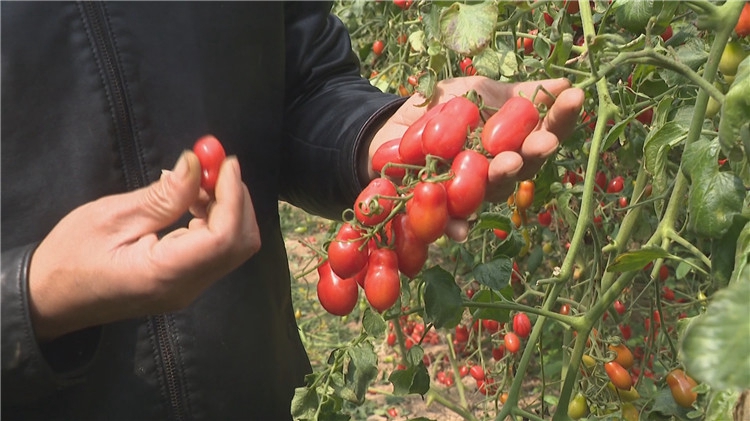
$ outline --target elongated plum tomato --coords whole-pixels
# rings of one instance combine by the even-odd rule
[[[476,128],[480,121],[479,108],[471,101],[464,97],[456,97],[446,102],[443,110],[426,123],[422,136],[422,150],[427,155],[433,155],[451,161],[464,147],[468,133]]]
[[[393,220],[393,228],[394,244],[398,262],[398,267],[401,273],[412,279],[420,272],[427,260],[428,254],[428,244],[418,239],[412,231],[407,221],[407,216],[403,213],[398,213]]]
[[[539,123],[539,112],[529,99],[521,97],[512,97],[499,110],[488,119],[483,128],[481,138],[482,144],[486,151],[493,156],[505,151],[515,151],[519,150],[525,139]]]
[[[413,123],[409,126],[402,136],[399,148],[399,156],[402,163],[413,165],[424,165],[426,155],[422,148],[422,137],[426,124],[434,117],[439,114],[444,107],[446,103],[440,103],[427,111]]]
[[[328,260],[333,271],[339,276],[343,278],[347,278],[355,276],[367,265],[369,252],[363,237],[363,233],[349,223],[344,223],[339,229],[333,241],[329,244],[328,251]]]
[[[390,213],[394,205],[394,200],[388,197],[394,197],[398,195],[395,185],[390,180],[380,177],[372,180],[368,185],[360,194],[355,201],[354,208],[355,217],[362,224],[368,226],[374,226],[386,219]]]
[[[515,203],[516,207],[520,210],[525,210],[531,207],[534,201],[535,183],[530,180],[524,180],[519,183],[517,190],[515,194]]]
[[[384,174],[383,170],[387,164],[402,164],[399,155],[400,138],[396,138],[381,144],[372,156],[372,167],[375,172],[379,174],[398,179],[403,178],[406,172],[404,168],[392,166],[387,167]]]
[[[504,335],[504,344],[507,350],[511,353],[516,354],[520,349],[520,339],[514,332],[509,332]]]
[[[691,390],[698,384],[681,369],[673,369],[666,377],[666,381],[670,389],[675,402],[679,405],[686,408],[690,408],[697,399],[697,393]]]
[[[621,365],[614,361],[611,361],[604,364],[605,371],[608,376],[613,384],[618,388],[624,390],[629,390],[632,386],[632,379],[629,373]]]
[[[628,369],[633,366],[634,362],[634,357],[631,351],[626,345],[622,343],[618,345],[610,345],[609,348],[611,350],[616,354],[615,360],[614,361],[621,365],[623,368]]]
[[[740,37],[744,37],[750,34],[750,3],[746,2],[741,12],[740,16],[736,25],[734,29],[735,33]]]
[[[406,206],[407,222],[415,236],[425,243],[429,244],[437,240],[444,232],[448,222],[449,218],[447,206],[447,194],[443,183],[423,182],[419,182],[415,187],[413,191],[413,197],[408,201]]]
[[[447,206],[449,215],[454,218],[466,218],[476,211],[483,203],[488,177],[489,162],[485,156],[473,150],[468,149],[460,152],[456,155],[451,165],[451,170],[455,177],[446,182]]]
[[[523,312],[515,314],[513,321],[513,331],[519,336],[524,338],[528,337],[531,331],[531,323],[529,317],[524,313]]]
[[[371,306],[378,311],[382,312],[393,306],[397,300],[400,294],[400,281],[398,270],[397,256],[395,251],[384,248],[379,248],[371,251],[364,283],[364,288],[366,297]]]
[[[320,304],[326,311],[333,315],[342,316],[348,315],[352,311],[356,304],[358,299],[358,286],[356,281],[352,278],[341,278],[330,269],[330,265],[327,261],[318,267],[319,280],[317,286],[317,293]]]
[[[567,413],[569,417],[574,420],[577,420],[587,415],[589,411],[586,399],[584,395],[579,392],[569,404]]]
[[[217,138],[211,135],[207,135],[197,140],[193,147],[193,151],[198,157],[201,167],[201,187],[210,192],[214,190],[217,181],[220,168],[222,163],[226,157],[225,150]]]

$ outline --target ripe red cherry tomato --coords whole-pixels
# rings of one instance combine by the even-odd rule
[[[489,319],[482,319],[481,323],[483,328],[487,333],[492,334],[496,333],[499,330],[500,326],[499,322],[495,320]]]
[[[691,390],[698,384],[681,369],[674,369],[666,377],[666,381],[670,388],[673,397],[676,403],[681,406],[689,409],[697,399],[697,393]]]
[[[485,375],[484,371],[481,366],[477,365],[473,365],[469,370],[469,374],[476,380],[483,380],[485,379]]]
[[[539,213],[538,212],[537,219],[539,223],[539,224],[546,227],[550,225],[552,221],[552,216],[548,209],[547,211],[545,208],[545,210]]]
[[[629,390],[632,386],[632,379],[630,375],[625,368],[616,362],[611,361],[604,364],[605,371],[608,376],[613,384],[618,388],[624,390]]]
[[[605,173],[601,171],[598,171],[595,176],[595,183],[596,185],[602,192],[606,190],[608,181]]]
[[[404,275],[412,279],[420,272],[427,260],[428,254],[428,244],[420,240],[411,229],[408,223],[406,214],[400,213],[394,217],[392,226],[394,239],[394,245],[398,260],[398,268]]]
[[[479,108],[471,101],[464,97],[455,97],[447,102],[440,113],[426,123],[422,136],[422,149],[425,154],[437,156],[447,160],[452,160],[464,147],[468,133],[476,128],[480,121]]]
[[[407,128],[402,137],[399,147],[399,156],[402,163],[413,165],[425,165],[425,153],[422,146],[422,137],[426,124],[434,117],[439,114],[446,104],[445,102],[436,105],[425,113]]]
[[[419,182],[415,187],[413,191],[413,197],[407,202],[406,211],[408,218],[408,223],[415,236],[427,244],[434,242],[443,234],[447,225],[449,218],[447,207],[447,195],[443,183]]]
[[[522,211],[530,208],[533,203],[535,186],[534,182],[530,180],[526,180],[520,182],[515,195],[515,204],[518,209]]]
[[[465,57],[460,61],[459,66],[462,72],[466,75],[471,76],[476,74],[476,69],[473,65],[473,61],[470,57]]]
[[[393,306],[398,299],[400,294],[400,279],[398,273],[397,255],[395,251],[385,248],[379,248],[371,251],[364,283],[364,288],[366,297],[371,306],[378,311],[382,312]]]
[[[626,307],[620,300],[616,300],[614,303],[614,308],[617,313],[621,315],[623,315],[626,311]]]
[[[216,137],[208,135],[201,138],[194,144],[193,149],[199,160],[201,167],[201,187],[210,192],[214,190],[217,181],[220,168],[222,163],[226,157],[224,148]]]
[[[533,39],[530,38],[520,37],[517,40],[517,48],[519,51],[523,51],[525,55],[529,55],[529,54],[533,53]]]
[[[622,191],[624,187],[624,178],[621,176],[617,176],[610,180],[607,186],[607,193],[617,193]]]
[[[734,29],[735,33],[741,38],[746,36],[750,34],[750,3],[746,2],[742,10],[738,21]]]
[[[504,151],[516,151],[520,148],[527,136],[532,132],[539,122],[539,112],[529,99],[521,97],[512,97],[499,110],[488,119],[483,129],[481,137],[482,145],[489,154],[494,156]]]
[[[497,228],[496,228],[492,230],[494,234],[498,239],[503,240],[507,239],[508,236],[508,232],[504,230]]]
[[[492,355],[494,360],[498,361],[502,359],[504,355],[505,351],[505,347],[502,345],[499,346],[492,349]]]
[[[509,332],[504,335],[504,344],[506,349],[511,353],[516,354],[520,349],[520,339],[514,332]]]
[[[668,25],[660,36],[664,42],[667,42],[673,35],[673,29],[671,25]]]
[[[464,343],[468,342],[469,336],[469,332],[467,327],[463,325],[459,324],[460,325],[457,325],[455,329],[454,340],[458,342],[459,343]]]
[[[333,315],[342,316],[348,315],[352,311],[356,304],[358,299],[358,287],[356,281],[352,278],[344,279],[335,274],[330,268],[330,264],[326,261],[322,265],[318,267],[319,280],[317,286],[317,293],[320,304],[326,311]]]
[[[381,40],[377,40],[373,42],[372,49],[373,53],[378,56],[382,54],[385,46],[383,41]]]
[[[455,176],[446,183],[448,214],[454,218],[466,218],[476,211],[481,205],[484,199],[487,182],[489,163],[486,157],[478,152],[468,149],[460,152],[455,157],[451,165],[451,170]]]
[[[382,175],[383,168],[389,163],[396,164],[402,164],[399,155],[400,139],[396,138],[386,142],[379,146],[372,157],[372,167],[375,172]],[[406,169],[399,167],[389,166],[386,170],[384,174],[389,177],[399,179],[403,178],[406,173]]]
[[[357,275],[367,265],[369,252],[364,239],[362,237],[363,233],[349,223],[344,223],[340,228],[333,241],[329,244],[328,251],[328,260],[332,270],[339,276],[343,278],[348,278]]]
[[[523,312],[515,314],[513,321],[513,331],[519,336],[523,338],[527,338],[531,331],[531,323],[529,317],[524,313]]]
[[[403,10],[406,10],[410,8],[413,2],[413,0],[393,0],[393,4]]]
[[[381,177],[373,179],[364,190],[360,194],[355,201],[354,210],[355,216],[358,221],[364,225],[369,226],[374,226],[386,219],[390,213],[394,205],[394,200],[386,197],[396,197],[398,193],[395,186],[390,180]],[[375,196],[380,196],[377,200]]]

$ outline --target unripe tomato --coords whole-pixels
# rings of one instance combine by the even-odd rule
[[[358,299],[358,287],[356,281],[352,278],[345,279],[338,276],[331,269],[330,265],[327,261],[318,267],[319,280],[317,284],[317,293],[320,304],[326,311],[333,315],[342,316],[348,315],[352,311],[356,304]]]
[[[407,220],[408,218],[406,214],[400,213],[394,217],[393,222],[394,247],[398,258],[398,268],[404,275],[412,279],[420,272],[427,260],[428,256],[428,244],[420,240],[411,229]]]
[[[408,218],[408,223],[415,236],[426,244],[430,244],[439,238],[444,232],[448,222],[449,218],[447,207],[447,194],[443,183],[419,182],[415,187],[413,191],[413,197],[407,202],[406,211]]]
[[[381,144],[372,156],[372,167],[375,172],[382,175],[383,168],[389,163],[396,164],[402,164],[399,154],[400,140],[402,139],[396,138]],[[403,178],[406,173],[405,168],[390,166],[385,170],[385,176],[399,179]]]
[[[628,390],[622,390],[615,387],[613,383],[609,382],[607,386],[610,391],[617,394],[617,395],[622,402],[631,402],[639,399],[640,395],[635,387],[632,387]]]
[[[666,377],[666,381],[670,389],[675,402],[679,405],[686,408],[691,408],[697,398],[697,393],[691,390],[697,386],[697,383],[682,370],[680,369],[673,369]]]
[[[485,375],[484,371],[481,366],[477,365],[473,365],[469,370],[469,374],[476,380],[483,380],[485,379]]]
[[[505,347],[509,352],[514,354],[518,352],[520,348],[521,343],[519,338],[514,332],[509,332],[504,335],[504,343]]]
[[[617,176],[612,179],[609,182],[607,186],[607,193],[617,193],[623,190],[624,186],[624,178],[621,176]]]
[[[590,370],[594,368],[596,364],[596,360],[592,357],[590,355],[584,354],[582,357],[582,362],[586,368]]]
[[[340,228],[333,241],[329,244],[328,251],[328,261],[333,271],[339,276],[343,278],[349,278],[355,276],[366,266],[368,261],[369,251],[365,244],[366,240],[362,237],[363,233],[349,223],[344,223]]]
[[[467,149],[458,153],[452,163],[450,168],[455,176],[446,183],[447,207],[449,215],[454,218],[466,218],[476,211],[483,203],[488,177],[489,162],[485,156],[473,150]]]
[[[531,331],[531,323],[529,317],[524,313],[523,312],[515,314],[513,321],[513,331],[519,336],[523,338],[527,338]]]
[[[427,155],[433,155],[450,161],[464,148],[468,133],[476,128],[480,121],[479,109],[474,103],[465,97],[460,96],[447,101],[441,112],[426,123],[422,136],[422,150]]]
[[[747,55],[741,43],[737,41],[732,41],[727,43],[722,54],[719,65],[719,69],[724,76],[735,76],[740,63]]]
[[[639,411],[632,403],[626,402],[621,406],[621,411],[624,421],[639,421]]]
[[[531,180],[524,180],[519,183],[515,196],[515,203],[516,207],[522,211],[530,208],[533,203],[534,197],[535,183]]]
[[[522,224],[523,220],[520,213],[519,208],[514,208],[513,212],[511,216],[511,221],[516,228],[520,228]]]
[[[422,147],[422,137],[426,124],[434,117],[439,114],[444,107],[446,103],[440,103],[430,109],[407,128],[402,137],[399,147],[399,155],[402,163],[413,165],[425,165],[425,153]]]
[[[632,386],[632,379],[628,372],[621,365],[613,361],[611,361],[604,364],[605,371],[608,376],[614,385],[618,388],[624,390],[629,390]]]
[[[744,37],[750,34],[750,3],[746,2],[742,10],[738,21],[734,29],[735,33],[740,37]]]
[[[622,343],[618,345],[610,345],[609,348],[611,350],[616,354],[614,361],[621,365],[623,368],[628,369],[633,366],[634,360],[633,354],[626,345]]]
[[[201,166],[201,187],[209,192],[213,192],[217,181],[220,168],[226,157],[225,150],[217,138],[211,135],[207,135],[197,140],[193,147],[193,151],[197,156]]]
[[[381,313],[394,305],[400,294],[400,279],[398,274],[397,259],[396,251],[384,248],[380,248],[371,251],[366,275],[364,288],[366,297],[371,306]]]
[[[378,56],[382,54],[384,50],[385,45],[383,41],[381,40],[377,40],[373,42],[372,49],[373,53]]]
[[[569,404],[567,413],[570,418],[574,420],[577,420],[587,415],[589,411],[586,399],[584,395],[579,392],[571,401]]]
[[[380,177],[372,180],[359,195],[355,201],[354,211],[356,219],[365,226],[374,226],[386,219],[390,213],[394,205],[394,201],[392,198],[398,195],[395,185],[390,180]]]
[[[521,97],[512,97],[500,109],[487,120],[481,134],[482,145],[489,154],[493,156],[505,151],[516,151],[520,148],[524,141],[539,123],[539,112],[529,99]]]

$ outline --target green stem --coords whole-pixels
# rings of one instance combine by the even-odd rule
[[[673,230],[671,230],[666,232],[666,237],[682,246],[692,253],[695,257],[699,258],[708,268],[711,268],[711,261],[704,253]]]
[[[431,399],[438,402],[443,406],[464,418],[466,420],[474,421],[478,421],[471,412],[453,402],[444,396],[440,393],[431,388],[427,393],[427,400]]]
[[[563,315],[553,311],[527,306],[513,302],[501,302],[489,303],[466,301],[462,304],[465,308],[494,309],[500,309],[518,311],[534,314],[555,320],[570,326],[574,326],[577,322],[577,318],[573,316]]]
[[[449,333],[446,336],[447,342],[449,347],[449,351],[448,355],[450,364],[452,368],[453,373],[456,380],[455,383],[459,393],[460,405],[466,409],[468,405],[465,394],[464,385],[461,378],[456,358],[455,349],[453,345],[453,335]]]

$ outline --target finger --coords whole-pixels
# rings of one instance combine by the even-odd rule
[[[485,199],[491,202],[501,202],[506,200],[509,195],[513,192],[517,175],[521,170],[524,164],[523,158],[517,152],[502,152],[495,156],[490,162],[488,173],[488,186],[486,190]]]
[[[524,161],[523,166],[516,176],[516,181],[533,178],[550,156],[555,153],[559,145],[558,138],[552,133],[543,130],[539,130],[531,133],[526,139],[521,147],[520,154]]]
[[[523,96],[530,99],[534,99],[534,104],[544,104],[550,107],[555,101],[555,97],[570,88],[570,80],[563,78],[550,79],[539,81],[531,81],[505,85],[506,93],[507,97],[518,96]],[[550,96],[547,92],[555,96]],[[544,90],[538,88],[541,86]]]
[[[451,219],[448,223],[445,230],[445,234],[451,239],[456,242],[461,243],[466,241],[468,237],[469,227],[468,222],[464,219]]]
[[[553,105],[550,108],[543,121],[543,129],[552,133],[559,139],[567,139],[574,131],[583,103],[585,96],[584,92],[580,89],[567,89],[560,93]]]

